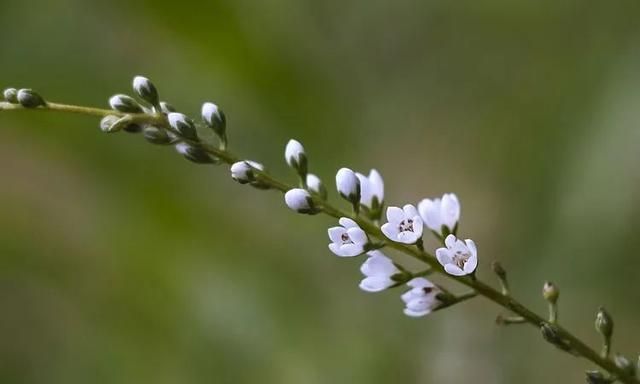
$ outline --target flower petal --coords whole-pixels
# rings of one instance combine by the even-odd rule
[[[466,274],[470,274],[474,272],[477,266],[478,262],[478,260],[476,256],[471,256],[467,261],[464,266],[464,271]]]
[[[443,247],[444,248],[438,248],[436,251],[436,257],[438,261],[443,267],[448,264],[451,264],[452,262],[451,254],[449,250],[448,249]]]
[[[457,266],[453,264],[446,264],[444,267],[445,271],[450,274],[456,276],[462,276],[467,274],[461,269]]]
[[[349,218],[345,217],[343,217],[339,219],[339,224],[343,226],[345,228],[351,228],[355,227],[359,228],[358,224],[353,220]]]
[[[384,183],[382,178],[378,171],[372,168],[369,175],[369,182],[372,196],[376,196],[381,203],[384,199]]]
[[[328,246],[331,251],[332,252],[337,256],[343,257],[345,256],[339,244],[335,243],[332,243],[328,244]]]
[[[399,241],[397,240],[398,234],[398,230],[397,225],[389,223],[388,223],[381,225],[381,230],[386,237],[393,241]]]
[[[477,248],[474,241],[470,239],[466,239],[465,242],[467,247],[473,256],[477,257]]]
[[[438,199],[433,200],[429,199],[423,199],[418,205],[419,212],[424,221],[428,228],[438,233],[441,233],[442,221],[440,209],[440,200]]]
[[[418,239],[419,238],[422,237],[423,231],[423,223],[422,218],[418,215],[417,215],[413,217],[413,231],[416,235]]]
[[[357,227],[352,227],[347,230],[347,233],[351,240],[354,244],[363,245],[368,243],[368,238],[366,234],[361,228]]]
[[[413,288],[432,288],[436,286],[426,278],[419,277],[416,277],[407,282],[406,285]]]
[[[400,242],[406,244],[412,244],[416,243],[419,237],[413,232],[409,231],[404,231],[399,233],[398,234],[396,240],[398,242]]]
[[[393,264],[392,260],[385,256],[377,256],[371,256],[365,263],[367,266],[366,274],[364,270],[361,271],[368,276],[385,276],[389,277],[399,272],[398,268]],[[363,263],[363,269],[365,266]]]
[[[363,245],[353,244],[345,244],[340,246],[340,249],[343,254],[339,256],[350,257],[357,256],[365,252],[362,246]]]
[[[431,310],[427,310],[416,312],[405,308],[403,311],[405,315],[412,317],[421,317],[429,314],[430,312],[431,314]]]
[[[460,216],[460,204],[458,199],[456,195],[452,193],[446,194],[442,196],[441,211],[442,223],[451,229],[453,229],[458,221]]]
[[[338,244],[342,244],[343,243],[342,239],[342,235],[346,233],[346,230],[342,227],[332,227],[328,229],[328,235],[331,241]]]
[[[405,215],[403,210],[401,208],[397,207],[388,207],[387,210],[386,214],[388,222],[391,223],[395,224],[400,222],[405,219]]]
[[[362,280],[359,286],[362,290],[369,292],[379,292],[384,290],[388,288],[394,284],[394,281],[388,277],[384,276],[372,276],[366,278]]]
[[[406,218],[412,218],[416,216],[419,216],[419,214],[417,210],[414,205],[408,204],[407,204],[403,206],[403,208],[404,214]]]
[[[446,238],[445,240],[445,244],[447,248],[451,249],[453,248],[455,244],[457,239],[453,234],[449,234]]]

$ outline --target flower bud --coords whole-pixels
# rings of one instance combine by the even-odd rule
[[[241,184],[245,184],[250,183],[255,181],[255,176],[253,172],[254,169],[263,170],[264,168],[262,164],[249,160],[240,161],[233,164],[230,169],[232,178]]]
[[[147,78],[142,76],[136,76],[133,80],[133,89],[136,94],[143,100],[147,102],[153,106],[158,106],[159,102],[159,98],[157,90],[153,83]]]
[[[591,371],[586,371],[586,380],[587,384],[609,384],[613,381],[605,377],[602,373],[602,372],[595,370]]]
[[[161,100],[160,105],[161,112],[167,114],[172,112],[176,112],[176,109],[170,104],[166,102],[162,101]]]
[[[602,307],[600,307],[596,315],[595,323],[595,327],[598,332],[608,339],[612,336],[614,324],[612,319],[609,313]]]
[[[23,107],[28,108],[34,108],[47,105],[42,97],[36,92],[30,89],[20,89],[17,94],[17,100]]]
[[[187,139],[196,141],[198,138],[196,128],[194,122],[188,117],[181,113],[177,113],[173,112],[168,114],[168,118],[170,126],[175,130],[178,134]]]
[[[200,147],[197,147],[183,142],[175,145],[177,152],[183,155],[187,159],[195,163],[201,164],[205,164],[216,163],[216,159],[211,156],[210,154]]]
[[[628,360],[625,356],[618,354],[617,353],[614,357],[614,361],[617,367],[624,371],[628,376],[635,377],[636,373],[636,366]]]
[[[320,178],[313,174],[307,174],[306,182],[308,190],[317,194],[323,199],[321,200],[326,200],[327,196],[327,191],[325,187]]]
[[[551,282],[546,281],[543,287],[543,296],[546,300],[552,304],[554,304],[557,302],[559,295],[559,291],[557,287]]]
[[[128,95],[119,94],[112,96],[109,100],[109,104],[112,109],[125,113],[142,113],[144,112],[142,108],[137,101]]]
[[[201,112],[202,118],[206,125],[214,131],[218,137],[223,138],[226,134],[226,119],[225,115],[221,109],[215,104],[210,102],[205,102],[202,106]]]
[[[8,88],[3,91],[3,96],[6,101],[13,104],[17,104],[18,102],[17,93],[19,92],[14,88]]]
[[[499,261],[493,261],[491,265],[493,272],[501,279],[505,279],[506,277],[506,272]]]
[[[146,126],[143,130],[143,137],[149,142],[153,144],[165,145],[173,142],[173,139],[166,130],[158,127],[152,126]]]
[[[285,150],[285,159],[288,165],[295,170],[301,178],[306,179],[307,171],[307,159],[305,151],[301,143],[296,140],[292,139],[287,143]]]
[[[573,354],[577,353],[571,348],[571,347],[566,340],[561,337],[553,326],[547,323],[543,323],[540,328],[543,338],[548,342],[554,345],[558,348]]]
[[[108,115],[104,117],[103,117],[100,122],[100,128],[103,132],[107,133],[111,133],[116,132],[124,127],[123,125],[118,126],[117,127],[116,122],[121,119],[120,117],[113,115]]]
[[[358,204],[360,200],[360,182],[355,173],[351,169],[345,168],[341,168],[336,175],[336,183],[337,189],[340,195],[345,199],[349,201],[353,204]]]
[[[299,188],[295,188],[290,190],[285,193],[285,201],[287,206],[291,209],[299,213],[308,214],[314,214],[318,212],[316,208],[312,198],[308,191]]]

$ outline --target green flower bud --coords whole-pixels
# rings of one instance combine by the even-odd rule
[[[181,113],[175,113],[173,112],[168,114],[168,120],[171,127],[180,135],[184,138],[191,140],[196,141],[198,140],[197,131],[194,122],[190,118],[185,115]]]
[[[20,89],[17,94],[17,100],[23,107],[28,108],[34,108],[47,105],[42,97],[36,92],[31,89]]]
[[[116,123],[119,119],[120,121],[120,117],[113,115],[108,115],[104,117],[103,117],[100,122],[100,128],[103,132],[108,133],[112,133],[118,131],[114,129],[114,125],[118,130],[123,128],[123,126],[116,127]]]
[[[109,104],[112,109],[125,113],[143,113],[144,111],[137,101],[128,95],[119,94],[112,96],[109,100]]]
[[[202,164],[208,164],[218,162],[210,154],[203,149],[183,142],[176,144],[175,149],[187,159],[195,163]]]
[[[201,112],[202,118],[206,125],[214,131],[219,138],[224,138],[226,134],[226,119],[225,115],[221,109],[217,105],[213,103],[208,102],[203,104]]]
[[[3,93],[4,99],[8,102],[13,104],[17,104],[18,102],[17,93],[19,92],[14,88],[8,88],[3,91]]]
[[[152,82],[148,78],[141,76],[136,76],[133,80],[133,88],[135,93],[143,100],[147,102],[153,106],[159,106],[159,99],[158,92],[156,88]]]
[[[543,287],[543,297],[549,302],[553,304],[555,304],[557,301],[559,297],[559,290],[553,283],[546,281]]]
[[[158,127],[152,126],[146,126],[143,130],[143,135],[145,139],[149,142],[153,144],[157,144],[161,145],[170,144],[173,142],[173,139],[166,130]]]
[[[612,380],[605,377],[600,371],[594,370],[592,371],[586,371],[586,382],[589,384],[609,384],[613,382]]]
[[[609,313],[602,307],[600,307],[596,315],[595,323],[595,327],[598,332],[608,339],[612,336],[614,324],[612,319]]]

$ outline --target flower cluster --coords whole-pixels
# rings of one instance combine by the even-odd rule
[[[338,226],[328,228],[329,250],[339,257],[346,258],[367,255],[360,269],[364,277],[359,285],[362,290],[369,292],[378,292],[406,284],[410,289],[400,296],[405,304],[404,314],[414,317],[424,316],[444,305],[451,296],[443,294],[444,290],[422,276],[430,271],[411,273],[380,250],[395,243],[410,247],[414,246],[427,258],[432,258],[447,273],[454,276],[473,275],[477,266],[477,250],[474,242],[469,239],[462,241],[456,237],[461,209],[456,194],[448,193],[439,198],[421,200],[417,205],[407,204],[401,207],[391,206],[386,209],[386,222],[379,224],[384,212],[384,182],[379,172],[373,168],[367,175],[342,167],[336,172],[335,182],[337,193],[353,207],[352,217],[339,217]],[[326,189],[319,177],[308,173],[308,158],[302,144],[295,140],[290,140],[285,149],[285,160],[301,179],[301,187],[292,189],[285,193],[285,202],[289,208],[299,213],[312,214],[320,212],[327,197]],[[424,251],[423,234],[425,225],[443,245],[435,250],[435,257]],[[370,226],[365,230],[360,224],[375,225],[387,240],[377,243],[371,240]],[[232,171],[233,178],[242,182],[249,182],[251,177],[246,177],[244,171],[250,164],[246,161],[239,167],[241,177]]]

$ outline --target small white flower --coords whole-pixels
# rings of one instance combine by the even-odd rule
[[[351,257],[359,255],[365,252],[365,249],[369,241],[366,234],[358,225],[354,220],[344,217],[339,219],[340,226],[328,228],[328,236],[332,242],[328,246],[331,251],[338,256],[345,257]]]
[[[249,160],[235,162],[230,168],[231,176],[234,180],[238,181],[240,184],[244,184],[252,182],[255,178],[253,173],[253,169],[264,170],[264,168],[262,164]]]
[[[350,169],[346,168],[341,168],[336,175],[336,186],[339,193],[343,198],[355,204],[359,203],[360,199],[361,192],[360,187],[360,182],[358,178],[354,172]]]
[[[405,307],[404,312],[407,316],[416,317],[424,316],[430,313],[441,304],[437,297],[439,290],[435,285],[425,278],[418,277],[411,280],[406,284],[412,288],[401,296],[401,298],[405,303]]]
[[[285,201],[287,206],[291,209],[297,212],[302,213],[309,214],[313,214],[317,213],[315,205],[311,196],[308,191],[300,188],[295,188],[290,190],[285,193]]]
[[[461,211],[459,201],[456,195],[452,193],[442,195],[442,198],[430,199],[423,199],[418,205],[419,212],[426,226],[435,232],[443,236],[444,234],[453,232],[459,220]],[[447,226],[445,231],[442,226]]]
[[[423,222],[416,209],[413,205],[407,204],[402,209],[398,207],[389,207],[387,210],[387,218],[388,222],[381,226],[381,230],[390,240],[407,244],[414,244],[422,237],[423,227]]]
[[[384,184],[381,176],[376,169],[372,169],[370,172],[368,177],[360,173],[355,173],[360,182],[360,187],[361,193],[360,204],[365,206],[370,209],[376,209],[375,205],[380,207],[384,199]]]
[[[325,201],[327,197],[327,191],[324,185],[319,177],[313,174],[307,174],[306,180],[307,188],[311,191],[317,194]]]
[[[307,171],[307,159],[306,154],[304,148],[301,143],[296,140],[292,139],[287,143],[285,150],[285,159],[288,165],[297,171],[299,175],[306,177]]]
[[[361,282],[359,286],[362,290],[369,292],[380,292],[392,286],[397,283],[392,278],[392,276],[401,272],[394,264],[391,259],[386,256],[381,252],[376,250],[367,253],[369,256],[367,260],[361,265],[361,272],[365,277]]]
[[[226,127],[226,118],[224,114],[220,108],[216,104],[209,102],[207,102],[202,105],[201,112],[202,119],[208,127],[209,127],[219,136],[224,136]]]
[[[471,240],[467,238],[464,242],[458,239],[453,235],[451,234],[446,237],[445,242],[446,248],[438,248],[436,251],[436,256],[438,261],[444,268],[446,272],[452,275],[459,276],[467,275],[473,273],[478,265],[476,244]]]

